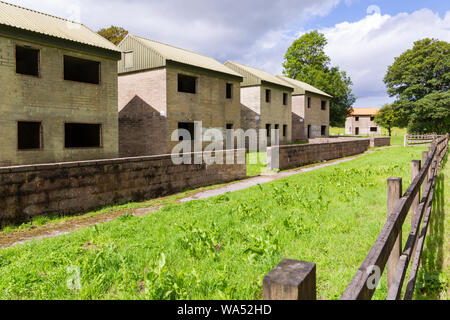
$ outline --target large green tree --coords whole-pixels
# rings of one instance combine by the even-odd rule
[[[398,115],[392,107],[393,106],[388,104],[383,106],[379,112],[375,117],[375,123],[380,126],[388,130],[389,134],[389,136],[392,136],[392,128],[396,126],[398,123],[399,119]]]
[[[98,31],[98,35],[99,34],[114,44],[117,45],[128,35],[128,31],[123,28],[115,26],[112,26],[108,28],[104,28]]]
[[[409,133],[446,133],[450,131],[450,95],[448,91],[450,86],[450,43],[429,38],[414,42],[414,46],[395,59],[394,63],[390,66],[384,80],[390,96],[397,98],[392,107],[399,116],[399,126],[408,127]]]
[[[351,88],[353,84],[350,78],[345,71],[341,71],[338,67],[331,66],[331,60],[325,53],[325,47],[327,43],[325,36],[317,31],[312,31],[295,40],[288,49],[285,56],[283,74],[290,78],[305,82],[333,96],[330,106],[330,122],[332,126],[344,127],[347,115],[352,111],[352,107],[356,100]]]

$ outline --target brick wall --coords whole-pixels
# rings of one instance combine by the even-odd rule
[[[380,137],[378,138],[371,138],[370,141],[370,146],[373,147],[390,146],[391,144],[391,138],[389,137]]]
[[[376,135],[380,135],[381,133],[381,127],[378,126],[375,122],[371,120],[371,116],[359,116],[359,120],[357,121],[356,122],[356,117],[348,117],[346,120],[346,134],[355,135],[365,136]],[[371,131],[371,128],[375,128],[378,130],[376,131]]]
[[[304,138],[297,134],[297,141],[302,141],[306,138],[308,137],[308,126],[310,126],[310,139],[321,137],[329,137],[330,117],[330,102],[329,98],[318,95],[310,94],[306,95],[297,95],[293,96],[292,102],[292,106],[293,114],[299,117],[304,119],[303,130],[304,128]],[[325,136],[321,136],[321,129],[323,125],[327,127]],[[327,101],[327,107],[325,111],[321,109],[322,105],[322,101]],[[311,108],[307,108],[307,101],[308,97],[311,97]],[[298,122],[294,122],[294,125],[298,126]]]
[[[29,164],[84,160],[114,158],[118,156],[117,69],[117,61],[54,47],[39,44],[0,37],[0,82],[2,86],[0,96],[0,166],[23,165]],[[93,123],[102,124],[102,148],[65,149],[64,122]],[[100,62],[101,74],[101,81],[99,85],[64,80],[63,55],[67,55]],[[39,77],[17,74],[15,54],[16,45],[22,46],[26,45],[32,48],[40,50],[40,73]],[[18,121],[29,121],[42,122],[42,148],[38,150],[18,150]]]
[[[185,69],[181,67],[170,66],[147,71],[119,75],[119,131],[120,157],[155,155],[171,153],[179,141],[171,141],[172,133],[177,130],[179,122],[202,122],[203,132],[208,129],[219,129],[225,139],[227,123],[233,125],[234,130],[241,128],[240,82],[236,78],[224,76],[206,71]],[[178,74],[197,77],[196,94],[178,92]],[[233,84],[232,99],[226,99],[226,90],[227,84]],[[210,143],[205,143],[205,147]]]
[[[265,130],[267,124],[271,124],[271,129],[275,129],[275,125],[279,125],[279,136],[281,145],[291,143],[292,139],[292,93],[277,86],[262,85],[262,86],[245,87],[241,89],[241,100],[242,104],[241,109],[241,113],[242,129],[246,130],[253,129],[259,130],[261,129]],[[267,104],[265,90],[271,90],[271,101]],[[288,104],[283,106],[283,95],[284,93],[288,94]],[[283,136],[283,126],[286,125],[287,127],[286,137]]]
[[[357,139],[349,141],[343,141],[327,143],[320,143],[304,145],[298,145],[274,147],[268,148],[268,167],[270,170],[279,169],[287,169],[299,167],[309,164],[321,161],[337,159],[363,153],[368,150],[370,143],[370,139]],[[280,164],[277,166],[277,161]]]
[[[142,201],[183,191],[189,189],[238,180],[246,176],[246,164],[221,165],[217,164],[209,165],[205,163],[197,165],[174,165],[170,155],[146,157],[64,163],[44,165],[11,167],[0,168],[0,225],[23,223],[36,216],[51,215],[65,215],[85,212],[99,207],[135,201]],[[242,150],[232,150],[229,154],[243,155]]]

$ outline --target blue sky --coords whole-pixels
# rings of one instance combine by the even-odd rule
[[[412,47],[414,42],[429,36],[450,42],[450,1],[364,0],[239,0],[148,0],[5,0],[8,2],[80,22],[95,30],[112,24],[122,26],[132,33],[209,55],[222,62],[230,60],[254,66],[275,74],[281,73],[284,54],[294,40],[306,32],[316,29],[325,34],[328,41],[326,51],[334,65],[347,72],[354,84],[353,90],[358,99],[354,107],[379,107],[394,100],[387,96],[383,79],[387,69],[401,53]]]
[[[327,27],[331,27],[343,21],[357,21],[363,19],[367,14],[367,10],[371,5],[375,5],[379,7],[382,14],[396,15],[403,12],[411,13],[420,9],[427,8],[435,12],[439,13],[442,18],[445,15],[446,11],[450,11],[450,1],[440,0],[431,0],[423,1],[415,0],[380,0],[376,1],[370,0],[352,0],[347,5],[345,1],[341,1],[328,16],[315,18],[305,24],[303,28],[312,29]]]

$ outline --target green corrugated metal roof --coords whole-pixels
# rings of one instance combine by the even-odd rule
[[[3,25],[19,29],[33,32],[47,36],[54,37],[79,43],[117,52],[121,52],[116,46],[82,24],[74,22],[50,15],[25,8],[0,1],[0,25]]]
[[[242,78],[242,76],[238,73],[225,66],[216,60],[208,56],[155,41],[144,38],[134,35],[129,35],[119,44],[119,48],[125,52],[129,51],[133,51],[134,59],[134,67],[125,69],[124,62],[123,60],[119,62],[119,73],[130,72],[166,66],[168,61],[171,61],[200,68],[234,76]]]
[[[304,82],[289,78],[282,76],[277,76],[278,78],[283,80],[287,82],[292,86],[295,88],[293,94],[296,95],[305,95],[307,91],[308,92],[313,93],[331,98],[333,98],[332,96],[308,84]]]
[[[243,65],[232,61],[228,61],[224,64],[239,73],[244,77],[244,82],[243,80],[242,86],[251,86],[260,85],[265,82],[277,85],[291,89],[294,89],[294,87],[288,83],[265,71],[252,67]]]

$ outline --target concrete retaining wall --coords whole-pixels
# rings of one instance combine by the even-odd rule
[[[268,166],[269,170],[294,168],[321,161],[337,159],[363,153],[368,150],[370,143],[370,139],[356,139],[352,140],[340,141],[325,143],[316,143],[305,145],[295,145],[274,147],[268,148],[268,152],[267,156],[268,160]]]
[[[203,160],[201,164],[183,165],[174,165],[170,155],[63,163],[31,166],[8,167],[0,168],[0,226],[26,222],[36,216],[53,215],[66,215],[85,212],[104,206],[130,202],[148,200],[153,198],[172,194],[190,189],[243,179],[246,175],[246,164],[241,164],[223,165],[217,164],[207,165]],[[241,156],[245,159],[244,149],[229,151],[228,155]],[[192,158],[200,154],[190,154],[186,156]],[[217,155],[225,157],[223,152]]]

